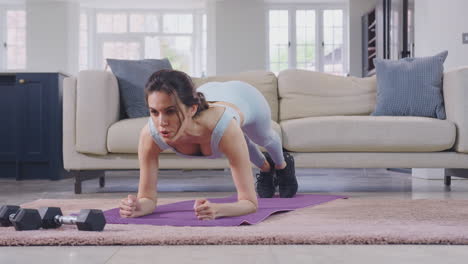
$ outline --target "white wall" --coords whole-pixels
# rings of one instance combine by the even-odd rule
[[[27,71],[52,71],[50,72],[58,71],[75,74],[78,68],[78,51],[79,37],[78,28],[79,4],[70,2],[44,1],[26,1],[26,8],[27,16],[26,25],[27,31],[26,35],[27,41]]]
[[[462,44],[462,32],[468,32],[468,16],[466,13],[468,9],[468,1],[464,0],[448,0],[444,1],[436,0],[415,0],[415,55],[419,57],[422,56],[430,56],[435,54],[444,50],[448,50],[448,56],[444,64],[445,70],[468,65],[468,44]]]
[[[219,1],[215,2],[216,8],[216,27],[215,31],[216,45],[216,74],[225,74],[251,70],[258,70],[266,68],[266,17],[265,5],[262,0],[237,0],[235,1]]]
[[[212,76],[216,74],[216,20],[217,16],[216,15],[216,0],[207,0],[206,7],[205,5],[207,17],[207,71],[206,75]]]
[[[448,0],[444,1],[434,0],[415,0],[415,56],[419,57],[426,56],[431,56],[448,49],[449,53],[444,65],[445,70],[468,65],[468,44],[462,45],[462,32],[468,32],[468,16],[465,14],[468,9],[468,1],[464,0]],[[430,169],[418,168],[413,170],[413,176],[422,178],[433,179],[443,179],[443,169]]]
[[[349,41],[349,71],[350,75],[360,77],[362,76],[362,32],[361,17],[375,7],[378,0],[349,0]]]

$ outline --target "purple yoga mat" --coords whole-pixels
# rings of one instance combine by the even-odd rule
[[[190,200],[157,206],[153,214],[135,218],[121,218],[119,214],[119,208],[110,209],[104,212],[105,217],[108,224],[135,224],[158,225],[181,226],[238,226],[244,224],[251,225],[259,223],[271,215],[278,212],[285,212],[293,210],[323,203],[338,199],[347,199],[347,196],[329,195],[323,195],[301,194],[291,198],[280,198],[276,196],[273,198],[258,198],[259,206],[257,212],[246,215],[234,217],[223,217],[212,220],[198,220],[195,214],[193,207],[195,200]],[[209,202],[220,203],[228,203],[237,201],[237,195],[223,198],[208,198]]]

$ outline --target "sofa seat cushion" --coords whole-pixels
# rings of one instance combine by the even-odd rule
[[[450,121],[424,117],[366,116],[329,116],[327,117],[311,117],[284,121],[280,123],[283,133],[283,147],[289,151],[302,152],[338,152],[342,151],[363,152],[430,152],[447,150],[454,145],[456,134],[455,125]]]
[[[138,146],[139,136],[141,129],[145,126],[148,121],[148,117],[141,117],[143,118],[124,119],[117,122],[111,125],[108,130],[107,141],[107,147],[109,152],[114,153],[123,153],[138,154]],[[281,132],[281,128],[279,124],[273,121],[272,122],[272,126],[275,131],[279,134],[280,138],[282,137]],[[167,149],[162,152],[165,153],[175,153],[171,149]],[[261,151],[265,151],[265,149],[261,147]]]

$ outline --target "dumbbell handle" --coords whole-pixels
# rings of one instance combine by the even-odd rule
[[[54,217],[54,221],[59,224],[76,224],[77,220],[77,216],[63,216],[57,215]]]

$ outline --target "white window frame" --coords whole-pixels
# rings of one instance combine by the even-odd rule
[[[7,35],[7,31],[6,18],[7,20],[6,13],[7,7],[2,5],[1,7],[0,5],[0,71],[5,71],[7,67],[6,62],[6,55],[7,51],[5,46]]]
[[[266,69],[270,70],[270,40],[269,36],[270,30],[269,15],[269,11],[276,10],[282,11],[287,10],[288,12],[288,34],[289,48],[291,47],[291,41],[290,41],[292,37],[291,28],[291,19],[289,15],[289,9],[283,8],[268,8],[267,7],[265,16],[266,20],[266,45]],[[291,58],[292,54],[290,50],[290,49],[288,49],[288,68],[292,68],[292,60]]]
[[[94,54],[91,54],[93,49],[90,46],[90,44],[94,43],[94,39],[90,39],[93,38],[94,34],[92,34],[93,30],[91,27],[90,22],[94,21],[94,18],[91,18],[94,14],[92,10],[88,8],[82,8],[84,7],[80,8],[80,13],[79,18],[80,20],[78,24],[79,25],[79,29],[78,30],[80,35],[79,36],[78,53],[80,54],[77,56],[81,56],[80,52],[81,50],[81,14],[85,14],[86,16],[87,30],[86,34],[87,36],[87,65],[86,69],[92,69],[91,65],[92,65],[91,61],[90,61]],[[81,70],[81,67],[79,57],[78,60],[78,70]]]
[[[144,59],[144,37],[150,36],[153,37],[160,37],[183,36],[191,37],[192,41],[191,53],[193,58],[191,67],[193,75],[197,76],[201,74],[202,69],[201,58],[202,53],[201,49],[202,45],[202,16],[207,12],[203,9],[121,9],[112,9],[88,8],[81,11],[86,12],[88,20],[88,69],[94,69],[103,70],[102,61],[102,46],[105,41],[134,41],[139,42],[141,46],[140,53],[140,57]],[[129,15],[132,13],[155,14],[158,16],[159,32],[137,32],[115,33],[98,33],[96,17],[98,13],[117,13],[120,12]],[[192,15],[193,21],[193,29],[192,33],[163,33],[163,15],[167,14],[188,14]],[[128,32],[130,29],[130,20],[127,18],[127,24]]]
[[[5,45],[7,41],[7,11],[16,10],[20,10],[25,11],[25,6],[23,5],[11,4],[3,4],[1,5],[0,6],[0,71],[12,71],[25,70],[25,69],[21,69],[7,70],[8,69],[7,60],[7,50],[5,47]],[[27,64],[27,50],[26,51],[26,64]],[[27,48],[27,43],[24,43],[26,47],[26,50]],[[27,40],[27,35],[26,37],[26,42]],[[25,68],[27,67],[27,65],[26,66],[25,64]]]
[[[323,33],[323,14],[324,10],[334,10],[338,9],[343,10],[343,52],[342,56],[343,60],[343,74],[345,75],[349,72],[348,45],[349,40],[348,35],[348,19],[349,13],[347,4],[336,3],[326,4],[308,4],[298,3],[296,4],[293,3],[289,4],[271,4],[266,6],[265,14],[266,22],[265,20],[266,26],[266,69],[270,69],[270,61],[269,30],[270,29],[269,22],[269,11],[274,10],[288,10],[288,25],[289,49],[288,48],[289,55],[288,66],[291,70],[297,68],[296,59],[296,10],[315,10],[316,22],[315,21],[316,31],[315,44],[316,71],[324,72],[324,54],[323,50],[324,48],[322,44],[324,40]]]

